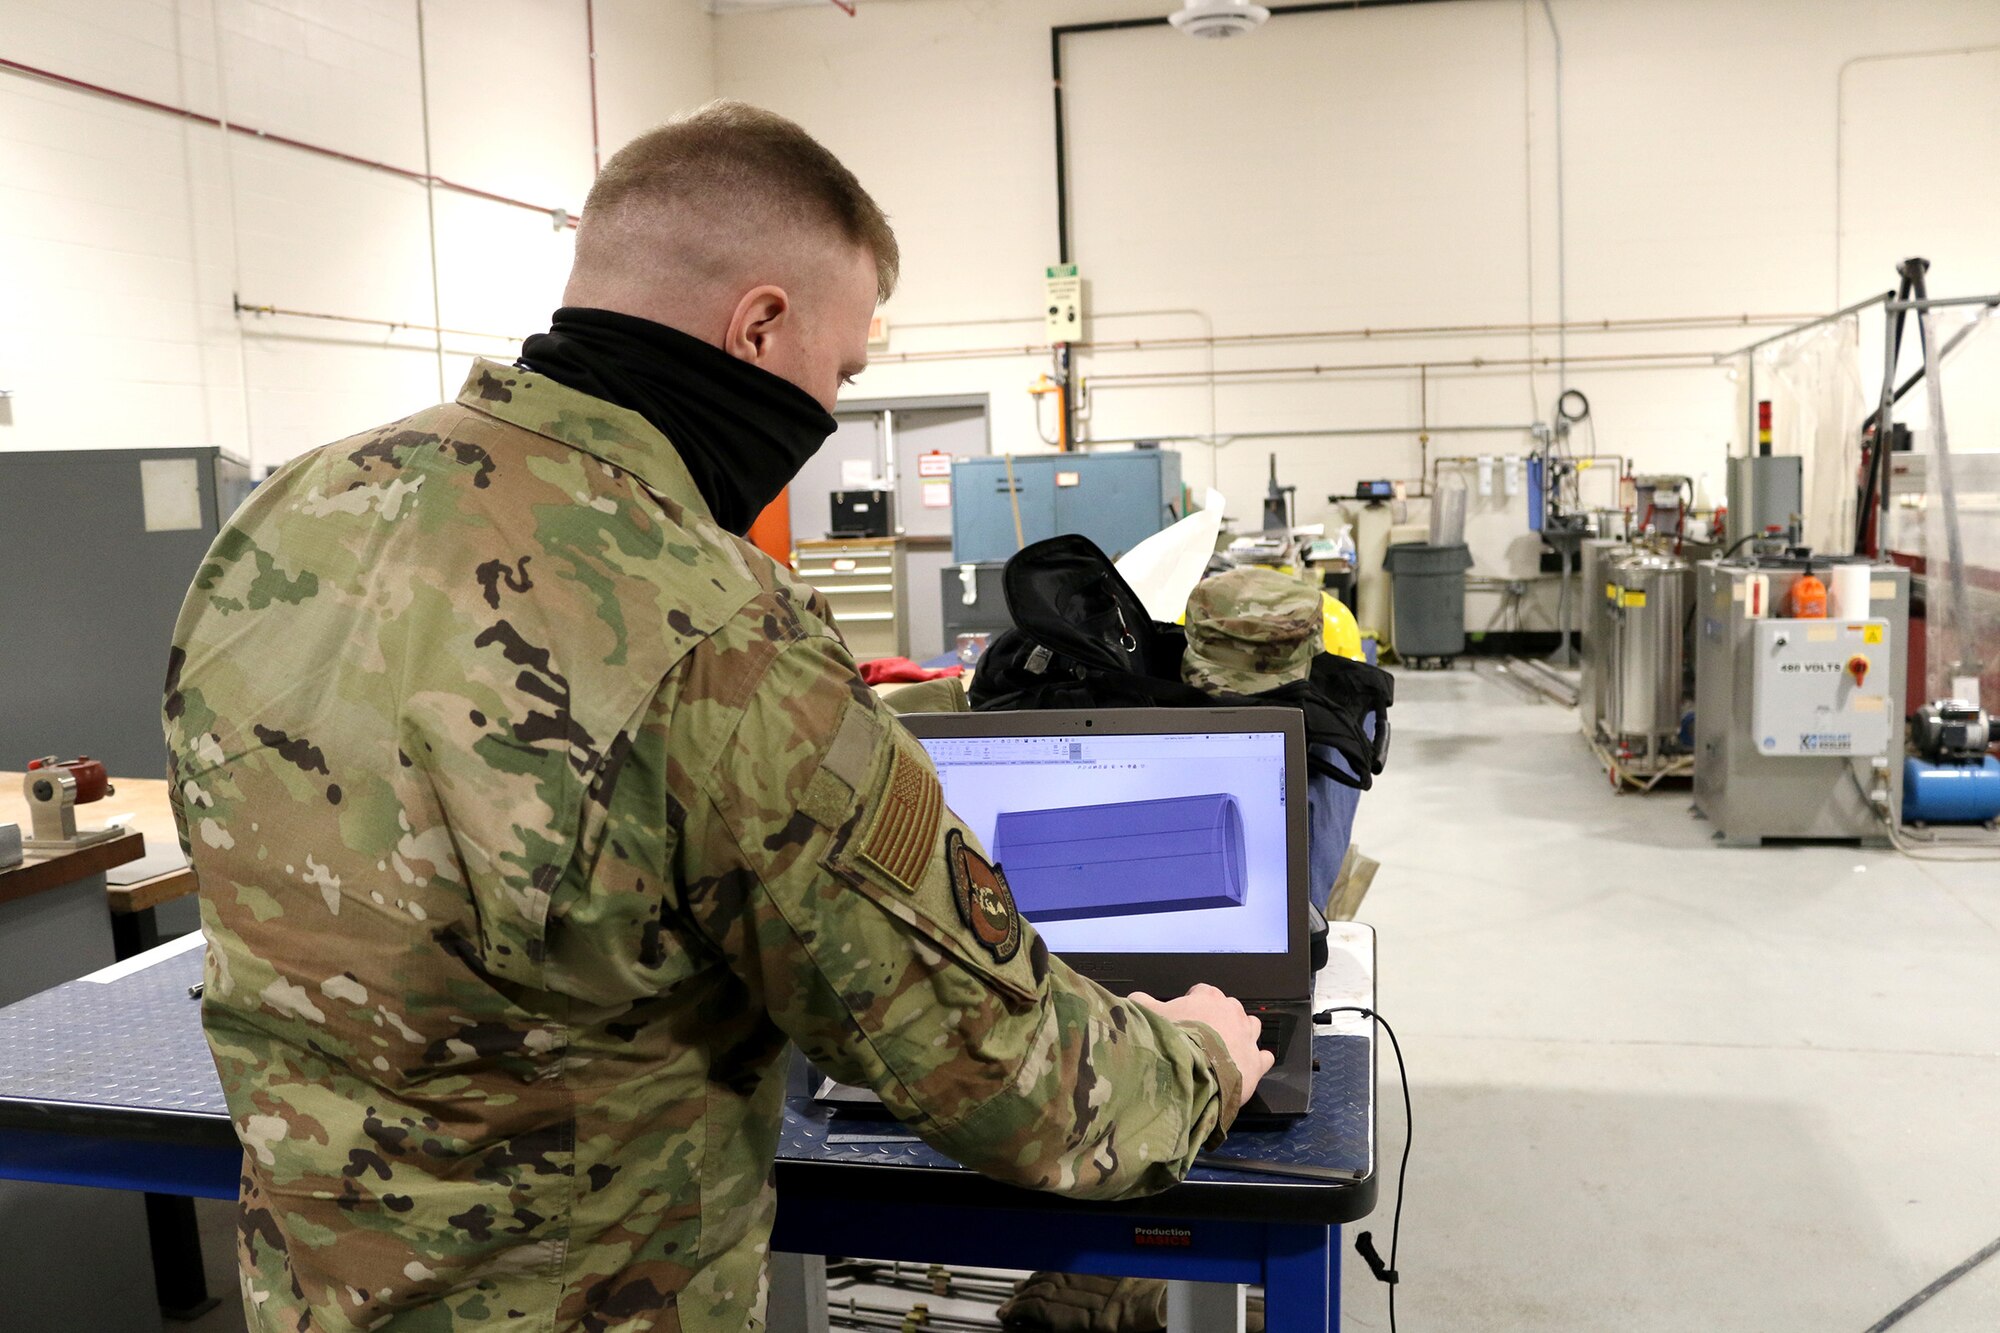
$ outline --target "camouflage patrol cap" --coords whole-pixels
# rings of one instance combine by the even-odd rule
[[[1186,682],[1211,692],[1255,693],[1306,678],[1323,639],[1321,597],[1313,587],[1269,569],[1243,566],[1200,582],[1189,597],[1186,621],[1187,647],[1181,671]]]

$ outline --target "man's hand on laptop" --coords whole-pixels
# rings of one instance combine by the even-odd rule
[[[1272,1068],[1275,1056],[1257,1045],[1261,1024],[1247,1013],[1241,1003],[1211,985],[1197,984],[1181,998],[1163,1001],[1142,992],[1132,992],[1128,998],[1173,1021],[1197,1021],[1208,1025],[1220,1035],[1241,1076],[1242,1086],[1238,1109],[1250,1099],[1263,1075]]]

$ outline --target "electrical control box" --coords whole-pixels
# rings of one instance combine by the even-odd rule
[[[1888,754],[1891,734],[1889,623],[1882,619],[1851,621],[1806,619],[1761,621],[1754,628],[1751,725],[1760,754],[1770,757],[1880,756]]]
[[[1079,341],[1083,336],[1083,289],[1078,267],[1074,264],[1059,264],[1045,268],[1045,329],[1048,342],[1055,344]]]
[[[1807,571],[1801,560],[1757,558],[1700,562],[1690,622],[1695,661],[1695,806],[1725,846],[1754,846],[1771,839],[1851,839],[1887,845],[1879,809],[1897,810],[1902,800],[1902,712],[1909,640],[1909,571],[1889,563],[1870,567],[1866,618],[1802,620],[1768,618],[1770,599]]]

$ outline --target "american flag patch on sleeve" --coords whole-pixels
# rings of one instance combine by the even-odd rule
[[[931,859],[943,810],[942,792],[935,774],[902,744],[897,744],[888,774],[876,794],[870,824],[860,846],[859,855],[906,890],[913,892]]]

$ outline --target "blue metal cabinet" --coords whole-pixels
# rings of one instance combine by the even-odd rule
[[[961,459],[952,467],[953,560],[962,563],[1005,561],[1017,548],[1013,499],[1019,498],[1020,545],[1068,532],[1084,535],[1115,557],[1170,523],[1181,502],[1180,456],[1172,451],[1150,449],[1100,454],[1046,454],[1013,456],[1011,487],[1006,457]]]
[[[1015,457],[1011,476],[1004,457],[957,460],[952,469],[953,560],[959,563],[1003,561],[1017,549],[1014,507],[1009,496],[1019,496],[1020,546],[1056,535],[1054,498],[1055,472],[1035,458]]]

